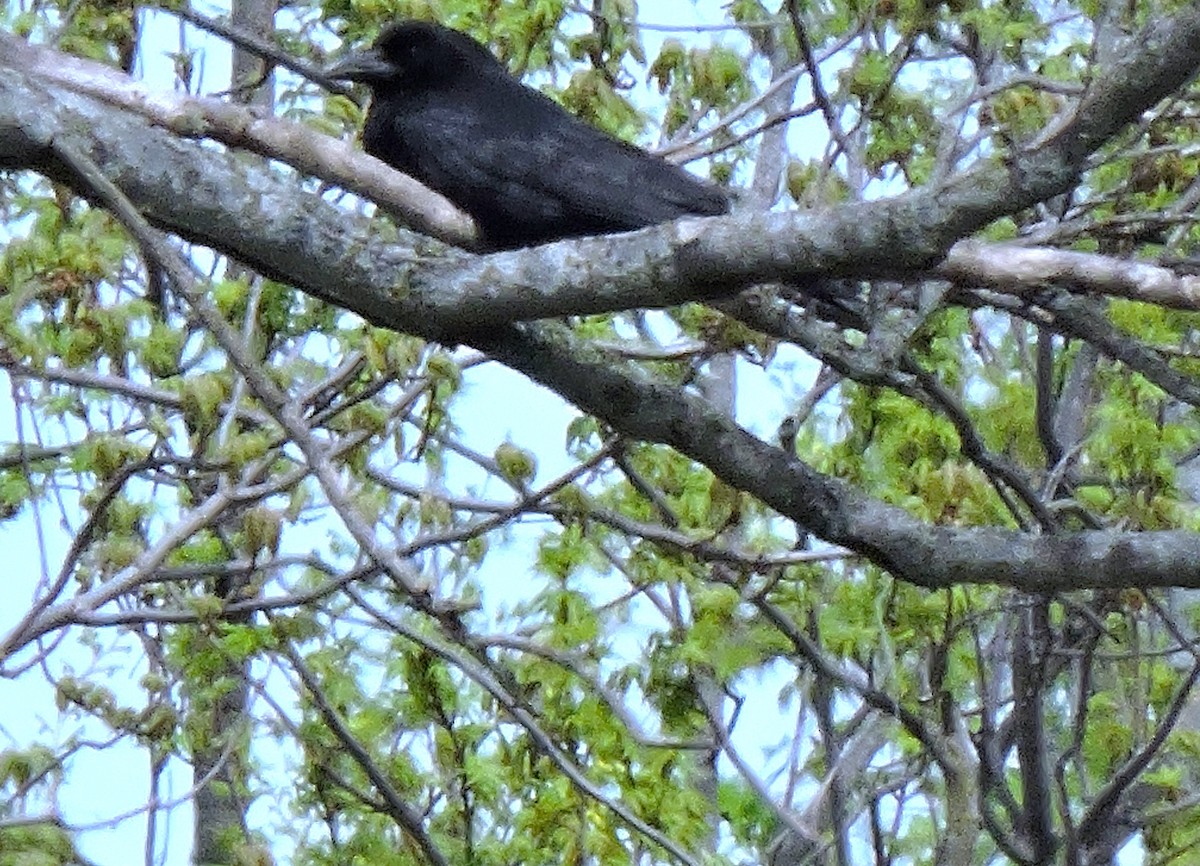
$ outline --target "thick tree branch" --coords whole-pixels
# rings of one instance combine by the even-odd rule
[[[1082,291],[1119,297],[1185,310],[1200,310],[1200,276],[1178,274],[1166,267],[1101,255],[1049,248],[1030,248],[1007,244],[992,244],[969,240],[957,242],[935,271],[937,275],[964,286],[985,287],[997,292],[1030,296],[1051,285],[1070,291]]]
[[[930,526],[899,509],[866,497],[840,480],[821,474],[787,452],[762,441],[698,399],[674,387],[640,379],[614,366],[580,360],[563,334],[550,335],[529,328],[481,338],[477,345],[631,437],[666,443],[702,463],[731,486],[749,492],[825,540],[863,554],[898,577],[933,589],[968,583],[998,583],[1036,592],[1119,586],[1200,585],[1200,534],[1183,531],[1141,532],[1098,531],[1042,536],[1000,529]]]
[[[297,124],[265,116],[248,106],[152,88],[104,64],[67,55],[43,46],[31,45],[10,34],[0,32],[0,64],[28,74],[37,80],[130,112],[181,137],[210,139],[272,159],[276,159],[371,199],[414,230],[468,248],[475,242],[472,220],[441,196],[363,152],[352,149],[346,142],[316,133]],[[195,17],[182,11],[175,12],[193,22]]]

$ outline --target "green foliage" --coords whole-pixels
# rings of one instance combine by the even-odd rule
[[[722,817],[729,822],[737,836],[747,840],[763,849],[767,847],[771,840],[771,832],[775,823],[775,816],[766,806],[756,792],[748,789],[745,785],[733,782],[723,782],[717,790],[717,804]]]
[[[541,543],[538,558],[538,565],[545,573],[561,580],[565,580],[580,568],[594,560],[595,552],[584,536],[581,525],[572,524],[560,535],[556,537],[547,536]]]
[[[510,443],[502,443],[496,450],[493,455],[500,473],[503,478],[513,484],[523,485],[531,481],[536,474],[537,468],[537,463],[535,455]]]
[[[0,866],[65,866],[81,862],[76,854],[70,835],[64,829],[49,823],[19,827],[0,828]]]
[[[573,74],[567,87],[560,95],[562,104],[583,120],[621,137],[628,138],[634,137],[642,131],[643,121],[634,107],[613,87],[612,83],[601,70],[589,69]]]
[[[1110,693],[1099,693],[1089,701],[1088,710],[1089,724],[1083,747],[1083,752],[1088,772],[1094,777],[1102,778],[1107,776],[1128,757],[1133,744],[1133,733],[1115,697]]]
[[[11,784],[21,788],[27,788],[40,780],[44,780],[58,765],[53,752],[43,746],[36,746],[27,750],[16,750],[10,749],[0,752],[0,788]]]
[[[16,515],[25,501],[30,497],[33,491],[28,479],[22,471],[5,471],[0,473],[0,514],[5,520]]]

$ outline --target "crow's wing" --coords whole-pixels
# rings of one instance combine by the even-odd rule
[[[578,235],[630,230],[690,214],[713,215],[727,212],[728,200],[721,190],[660,159],[616,139],[580,121],[543,96],[518,85],[512,88],[474,90],[449,99],[440,93],[390,110],[384,105],[375,106],[390,123],[377,125],[366,141],[369,150],[438,190],[475,218],[492,244],[514,246]]]

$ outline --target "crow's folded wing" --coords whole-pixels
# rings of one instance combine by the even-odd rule
[[[417,177],[473,215],[489,239],[498,246],[514,246],[579,235],[630,230],[691,214],[714,215],[728,211],[728,200],[722,191],[673,165],[588,126],[540,95],[520,87],[491,102],[465,93],[460,100],[435,100],[392,115],[389,141],[367,141],[370,151]],[[379,128],[373,138],[382,139]]]

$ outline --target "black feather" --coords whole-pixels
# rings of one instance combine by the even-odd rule
[[[488,250],[531,246],[563,238],[627,231],[689,215],[715,215],[729,212],[729,201],[723,191],[676,166],[586,124],[537,91],[522,85],[479,43],[465,34],[427,22],[403,22],[386,27],[371,49],[352,55],[328,71],[330,77],[363,81],[374,93],[362,136],[366,151],[441,193],[474,218]]]

